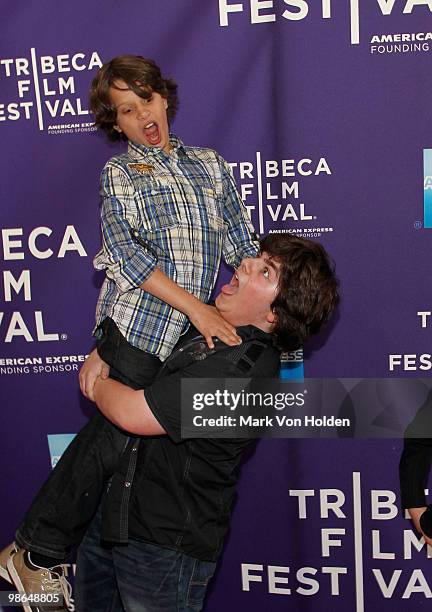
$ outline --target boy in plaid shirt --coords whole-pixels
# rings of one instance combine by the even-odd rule
[[[138,56],[116,57],[101,68],[92,84],[90,101],[96,124],[112,139],[128,141],[128,151],[109,160],[102,172],[102,248],[93,261],[96,268],[107,273],[97,303],[95,332],[97,345],[80,372],[81,389],[87,397],[93,398],[93,372],[100,367],[101,377],[106,375],[99,357],[109,364],[109,376],[136,389],[148,386],[190,322],[202,333],[211,349],[214,335],[230,346],[240,342],[234,327],[224,320],[213,307],[206,304],[214,287],[222,257],[230,266],[237,267],[244,258],[257,256],[259,245],[226,162],[213,150],[187,146],[169,131],[169,121],[174,118],[178,104],[176,84],[170,79],[164,79],[155,62]],[[79,542],[97,507],[128,437],[97,413],[73,440],[33,503],[16,535],[19,551],[11,547],[8,568],[9,575],[20,590],[28,590],[26,581],[37,585],[48,578],[63,594],[67,593],[58,565],[66,558],[71,546]],[[66,482],[62,475],[72,471],[76,475]]]

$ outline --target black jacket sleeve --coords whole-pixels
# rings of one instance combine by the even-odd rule
[[[427,486],[432,457],[432,391],[406,430],[403,450],[400,461],[399,468],[402,508],[422,507],[427,505],[424,490]]]

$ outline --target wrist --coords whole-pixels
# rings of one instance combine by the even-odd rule
[[[185,304],[185,308],[183,311],[186,316],[190,319],[191,319],[204,304],[197,298],[193,295],[192,294],[188,294],[188,298]]]
[[[101,389],[101,385],[103,382],[103,380],[99,377],[101,376],[97,376],[94,383],[93,390],[94,401],[97,403],[97,401],[98,401]]]

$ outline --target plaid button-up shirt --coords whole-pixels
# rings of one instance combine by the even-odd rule
[[[102,210],[102,247],[94,260],[94,268],[106,271],[106,277],[101,290],[96,309],[96,329],[106,316],[112,318],[122,334],[131,345],[164,359],[168,356],[188,324],[186,316],[139,287],[157,266],[180,286],[204,302],[208,300],[216,282],[221,256],[229,266],[237,267],[244,257],[254,257],[259,249],[257,240],[227,164],[214,150],[184,146],[180,139],[170,135],[171,151],[169,155],[158,147],[147,147],[129,142],[128,153],[111,158],[104,168],[101,176]]]

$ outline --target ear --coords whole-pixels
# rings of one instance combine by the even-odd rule
[[[266,317],[266,322],[272,325],[274,324],[276,320],[276,316],[273,310],[269,310]]]

